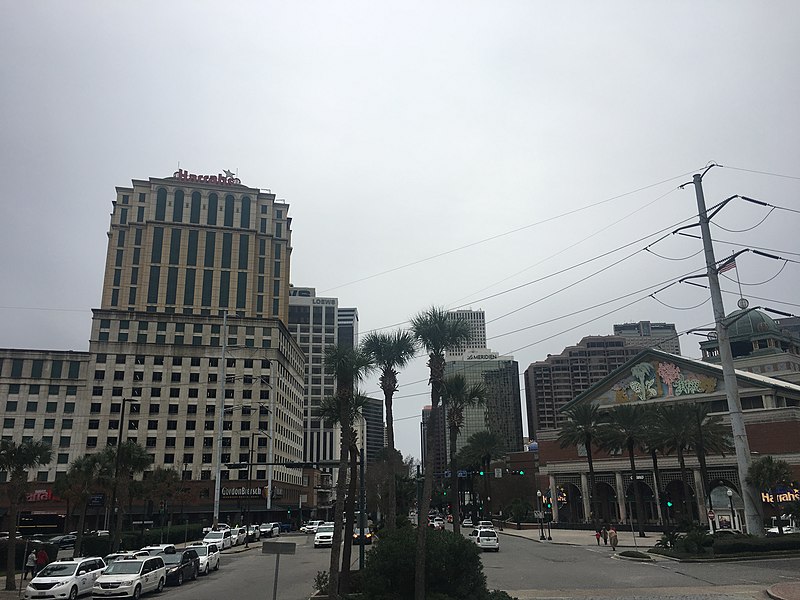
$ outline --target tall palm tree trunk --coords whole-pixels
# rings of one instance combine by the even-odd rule
[[[354,517],[355,507],[357,476],[358,467],[357,463],[358,457],[358,450],[353,444],[350,449],[350,478],[348,484],[348,492],[345,504],[345,513],[348,517],[344,530],[344,542],[342,554],[342,561],[340,585],[341,594],[345,595],[349,593],[350,579],[350,567],[352,554],[353,536],[355,521]],[[351,440],[354,436],[351,432]]]
[[[458,432],[456,427],[450,426],[450,445],[449,443],[450,462],[452,507],[453,523],[453,530],[455,534],[460,534],[460,505],[459,482],[455,459],[457,443],[456,437]]]
[[[75,543],[73,551],[73,558],[81,556],[81,549],[83,541],[83,535],[85,524],[88,501],[84,501],[81,506],[81,510],[80,510]]]
[[[418,508],[418,524],[415,566],[415,600],[425,600],[426,554],[426,540],[428,532],[427,520],[430,507],[433,484],[434,458],[434,449],[436,426],[438,418],[438,389],[432,385],[432,405],[429,424],[426,434],[425,470],[421,504]]]
[[[691,506],[689,487],[687,477],[684,454],[683,453],[683,448],[679,447],[677,450],[683,490],[683,505],[684,517],[689,520],[693,520],[693,510]]]
[[[597,498],[596,490],[595,473],[593,465],[592,444],[592,438],[588,435],[585,445],[586,449],[589,474],[589,499],[590,515],[587,515],[586,521],[591,522],[595,525],[595,529],[598,529],[598,513],[596,504]]]
[[[659,504],[661,517],[661,524],[665,534],[667,533],[668,527],[668,516],[667,512],[668,508],[665,501],[665,495],[661,485],[660,471],[659,469],[657,455],[657,450],[653,448],[650,451],[653,467],[655,483]]]
[[[389,477],[389,483],[387,489],[387,510],[385,520],[385,525],[388,531],[393,531],[396,527],[396,491],[397,483],[396,479],[397,467],[395,459],[395,446],[393,420],[392,397],[391,393],[385,393],[386,427],[387,436]]]
[[[641,491],[639,487],[634,455],[634,445],[631,440],[628,444],[628,452],[632,475],[632,484],[634,492],[634,497],[636,506],[637,516],[638,533],[639,537],[645,537],[643,520],[644,512],[641,495]]]
[[[336,499],[334,507],[334,527],[330,560],[329,579],[329,597],[333,600],[337,600],[339,596],[340,563],[343,519],[348,460],[350,442],[349,437],[349,427],[342,426],[339,468],[337,476],[336,493]]]

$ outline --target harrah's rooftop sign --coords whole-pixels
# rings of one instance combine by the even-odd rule
[[[208,183],[223,185],[241,185],[241,181],[238,177],[228,176],[227,174],[209,175],[198,175],[179,168],[179,170],[173,173],[173,178],[189,182]]]

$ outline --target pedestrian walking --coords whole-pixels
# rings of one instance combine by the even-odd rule
[[[23,580],[26,580],[29,572],[32,579],[36,574],[36,552],[32,549],[30,553],[27,557],[24,567]]]
[[[605,525],[602,529],[601,531],[601,535],[604,543],[604,545],[608,545],[608,531]]]
[[[616,530],[614,526],[612,525],[608,535],[609,535],[609,540],[613,550],[615,551],[618,544],[618,535]]]
[[[598,546],[600,546],[601,532],[598,530],[596,530],[595,536],[597,543]]]
[[[35,560],[36,571],[37,575],[49,562],[49,557],[47,553],[42,546],[36,554],[36,562]]]

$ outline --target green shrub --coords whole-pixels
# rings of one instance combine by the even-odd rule
[[[426,528],[426,597],[430,600],[486,600],[488,593],[478,548],[472,541],[448,531],[436,531]],[[413,599],[417,531],[411,527],[385,533],[380,542],[367,554],[363,577],[364,593],[370,600],[400,600]]]
[[[713,536],[704,527],[693,527],[684,534],[679,536],[675,543],[674,548],[680,552],[687,554],[696,555],[704,554],[710,549],[714,542]]]
[[[318,571],[316,575],[314,580],[313,587],[317,592],[324,593],[328,593],[329,581],[329,571]]]
[[[518,600],[517,598],[510,596],[507,592],[499,590],[492,590],[488,596],[488,600]]]
[[[789,534],[776,537],[761,538],[746,536],[724,539],[718,539],[714,542],[713,547],[715,554],[758,553],[781,551],[793,551],[800,550],[800,534]]]

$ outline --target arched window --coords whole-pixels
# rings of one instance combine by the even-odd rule
[[[217,225],[218,199],[217,194],[213,193],[209,195],[208,203],[207,220],[207,225]]]
[[[225,198],[224,211],[224,226],[233,227],[234,223],[234,197],[231,195],[227,195]]]
[[[155,220],[160,221],[165,221],[166,207],[167,191],[163,188],[159,188],[157,192],[156,211],[155,216]]]
[[[241,228],[249,228],[250,224],[250,206],[251,202],[249,196],[243,196],[241,202]]]
[[[176,190],[174,195],[173,210],[173,222],[181,222],[183,218],[184,198],[184,192],[181,190]]]
[[[199,224],[200,220],[201,200],[201,196],[198,191],[193,192],[191,197],[190,214],[190,223]]]

